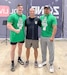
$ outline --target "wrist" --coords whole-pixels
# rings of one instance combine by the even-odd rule
[[[12,30],[15,32],[16,32],[16,29]]]
[[[53,38],[54,38],[54,36],[50,36]]]

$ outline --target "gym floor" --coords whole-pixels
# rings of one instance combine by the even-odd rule
[[[1,43],[2,40],[0,40],[0,75],[67,75],[67,41],[61,41],[63,40],[59,41],[55,41],[55,59],[54,63],[55,71],[54,73],[50,73],[49,70],[49,65],[48,61],[49,63],[48,58],[49,56],[48,51],[47,49],[47,65],[45,67],[41,68],[35,68],[34,65],[34,54],[33,56],[34,52],[33,54],[33,48],[31,48],[30,59],[30,63],[28,67],[27,68],[23,68],[25,67],[17,63],[17,55],[18,57],[17,53],[17,49],[16,47],[15,58],[15,62],[16,68],[15,72],[11,72],[10,69],[10,47],[11,47],[9,42],[8,41],[7,46],[5,42]],[[41,49],[39,45],[38,52],[39,52],[38,57],[38,63],[41,63],[42,58],[41,57]],[[26,57],[25,56],[26,49],[25,48],[25,42],[23,46],[22,57],[25,62]]]

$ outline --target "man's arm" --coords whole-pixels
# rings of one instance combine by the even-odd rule
[[[50,41],[53,41],[57,31],[57,25],[53,25],[53,30],[52,35],[50,39]]]
[[[38,23],[38,24],[41,28],[41,20],[39,18]]]
[[[20,29],[15,29],[12,25],[12,24],[8,22],[7,24],[7,28],[10,30],[15,32],[18,33],[20,32]]]
[[[27,18],[25,21],[25,28],[27,25]]]

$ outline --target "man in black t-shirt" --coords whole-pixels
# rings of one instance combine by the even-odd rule
[[[26,58],[25,67],[27,67],[29,63],[30,49],[32,46],[34,49],[34,54],[35,60],[34,64],[36,68],[38,65],[37,59],[38,55],[38,51],[37,48],[39,47],[38,42],[38,26],[41,26],[41,22],[40,19],[35,16],[35,10],[32,8],[29,9],[29,14],[30,16],[26,19],[25,23],[26,29],[27,27],[26,36],[26,41],[25,45],[27,49],[26,52]]]

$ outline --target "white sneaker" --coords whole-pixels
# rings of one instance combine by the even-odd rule
[[[37,66],[40,68],[46,65],[46,62],[44,62],[40,64]]]
[[[50,73],[53,73],[54,71],[54,66],[52,65],[50,65],[50,70],[49,68]]]

